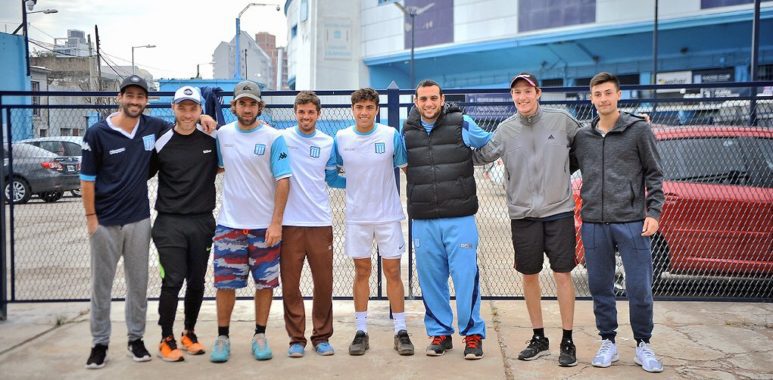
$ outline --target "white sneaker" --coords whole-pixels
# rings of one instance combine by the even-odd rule
[[[592,365],[596,367],[600,367],[605,368],[609,367],[614,362],[618,361],[619,357],[615,343],[607,339],[601,341],[601,346],[592,360]]]
[[[656,357],[649,343],[641,342],[636,348],[636,354],[634,360],[635,363],[642,366],[642,370],[643,369],[648,372],[663,372],[663,365],[661,361]]]

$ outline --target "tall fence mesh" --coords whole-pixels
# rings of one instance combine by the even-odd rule
[[[658,141],[666,198],[659,233],[652,239],[655,279],[654,289],[656,297],[688,299],[712,297],[767,300],[773,299],[773,136],[773,97],[711,97],[704,98],[634,99],[621,101],[620,109],[632,113],[649,115]],[[22,144],[35,144],[61,157],[80,154],[69,136],[82,135],[88,126],[115,111],[114,94],[80,96],[39,93],[40,98],[33,106],[14,104],[13,97],[0,95],[0,109],[4,122],[5,194],[15,202],[6,205],[5,235],[7,240],[11,301],[85,300],[90,296],[90,253],[79,189],[53,190],[42,188],[30,176]],[[507,211],[504,166],[498,161],[475,169],[480,208],[476,216],[480,239],[478,255],[483,298],[515,298],[523,296],[521,277],[513,267],[514,255]],[[447,98],[456,102],[485,130],[495,131],[499,123],[516,112],[506,91],[481,93],[470,91],[452,91]],[[354,266],[344,251],[344,191],[332,188],[329,192],[333,215],[334,247],[334,298],[351,298]],[[321,93],[323,111],[317,128],[330,136],[353,124],[348,97],[340,92]],[[553,89],[544,93],[542,107],[564,109],[585,125],[595,116],[591,103],[573,98],[573,89]],[[266,93],[267,109],[261,117],[279,130],[295,126],[291,93]],[[396,126],[404,120],[411,104],[410,92],[394,90],[392,97],[382,91],[380,122]],[[412,251],[403,258],[403,278],[408,297],[422,297]],[[582,246],[578,233],[578,266],[572,273],[578,298],[589,296]],[[157,252],[151,243],[149,297],[157,297],[160,291]],[[172,122],[173,115],[167,101],[153,101],[145,112]],[[386,298],[386,291],[375,261],[371,278],[371,297]],[[546,259],[541,277],[542,293],[554,297],[556,290]],[[120,262],[113,287],[113,297],[122,299],[127,291]],[[620,296],[625,294],[625,272],[619,261],[614,285]],[[301,283],[304,297],[314,294],[310,273],[306,266]],[[211,262],[207,273],[206,296],[214,296]],[[155,204],[157,180],[149,180],[150,206]],[[19,142],[25,138],[35,138],[45,135],[50,142]],[[576,195],[582,176],[575,172],[572,184]],[[223,111],[227,123],[236,120],[225,104]],[[250,297],[253,291],[249,288],[238,291],[240,297]],[[221,177],[217,181],[219,212],[221,191]],[[402,223],[407,242],[409,222]],[[387,120],[388,115],[399,115],[399,120]],[[755,107],[754,119],[750,120],[750,107]],[[30,195],[20,198],[17,193],[26,191]],[[402,191],[406,179],[400,174]],[[576,228],[582,222],[576,214]]]

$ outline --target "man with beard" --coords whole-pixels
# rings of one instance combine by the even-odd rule
[[[236,85],[230,107],[238,120],[219,128],[217,135],[219,165],[224,171],[222,203],[213,240],[214,254],[213,258],[217,309],[218,335],[209,359],[213,362],[226,362],[230,356],[229,325],[235,301],[235,289],[246,287],[250,273],[255,283],[254,303],[256,324],[251,346],[255,360],[269,360],[273,356],[265,334],[274,288],[279,285],[279,266],[283,216],[289,193],[291,172],[287,146],[281,132],[257,119],[265,106],[258,85],[250,81],[242,81]]]
[[[172,104],[176,124],[164,133],[155,143],[155,154],[151,164],[151,175],[158,171],[158,194],[155,206],[158,213],[152,228],[152,237],[158,252],[162,284],[158,307],[161,336],[158,355],[163,361],[173,362],[185,360],[172,333],[180,290],[185,281],[185,320],[180,342],[183,350],[193,355],[203,354],[205,349],[198,339],[194,331],[203,298],[205,277],[215,225],[212,213],[216,202],[215,178],[217,174],[217,157],[215,137],[203,132],[197,123],[202,113],[201,96],[198,89],[190,86],[184,86],[176,91]]]
[[[448,283],[449,275],[454,283],[457,312],[457,326],[465,341],[464,358],[471,360],[483,358],[482,341],[485,337],[485,324],[480,315],[480,298],[477,259],[478,234],[474,216],[478,209],[471,148],[480,148],[490,140],[490,133],[484,131],[468,116],[463,114],[457,106],[447,103],[439,84],[431,80],[424,80],[418,84],[414,101],[415,106],[410,112],[402,130],[407,152],[407,192],[408,212],[411,219],[418,274],[426,311],[424,320],[427,333],[433,339],[425,351],[428,356],[440,356],[452,348],[453,320]]]
[[[157,138],[170,126],[164,120],[142,115],[148,101],[148,86],[146,80],[133,74],[122,81],[117,99],[120,110],[90,127],[85,133],[82,146],[81,188],[91,252],[91,270],[92,286],[90,323],[93,345],[86,367],[93,369],[104,367],[111,332],[110,313],[111,291],[117,264],[120,258],[124,257],[124,272],[127,286],[125,315],[128,332],[128,351],[133,360],[139,362],[149,361],[151,357],[142,340],[144,334],[147,304],[148,261],[150,234],[150,215],[147,184],[149,165]],[[202,116],[209,131],[215,128],[215,123],[209,116]]]
[[[290,154],[293,175],[290,179],[291,185],[283,225],[283,234],[280,263],[285,325],[290,341],[288,357],[303,357],[307,341],[305,337],[306,317],[300,284],[304,261],[308,260],[313,282],[313,300],[312,315],[313,329],[310,339],[315,351],[322,356],[334,355],[334,350],[329,341],[333,331],[333,242],[332,215],[326,182],[332,187],[345,187],[345,179],[338,175],[333,147],[333,138],[317,129],[317,121],[320,116],[321,106],[319,97],[311,91],[302,91],[295,97],[294,108],[297,126],[283,130]]]

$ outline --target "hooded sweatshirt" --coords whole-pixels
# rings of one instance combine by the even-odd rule
[[[599,223],[620,223],[640,221],[647,217],[652,217],[659,220],[664,200],[662,185],[663,176],[659,164],[659,156],[654,135],[650,127],[643,118],[620,111],[620,115],[613,128],[604,136],[598,129],[599,117],[595,118],[590,125],[579,130],[573,142],[571,155],[581,171],[583,182],[581,192],[582,203],[581,217],[584,222]]]

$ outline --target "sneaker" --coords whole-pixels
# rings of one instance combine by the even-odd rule
[[[521,360],[530,361],[549,354],[549,339],[546,337],[533,336],[531,340],[527,342],[528,344],[527,348],[520,352],[518,359]]]
[[[414,355],[414,346],[410,340],[408,332],[405,330],[400,330],[394,337],[394,349],[401,355],[405,356],[409,356]]]
[[[269,346],[268,341],[264,333],[255,334],[252,340],[252,354],[256,360],[268,360],[272,358],[272,352]]]
[[[137,339],[128,343],[128,352],[130,357],[136,362],[146,362],[151,360],[151,355],[147,350],[142,339]]]
[[[595,367],[607,368],[614,362],[618,361],[619,357],[615,343],[607,339],[601,341],[601,346],[592,360],[592,365]]]
[[[329,356],[334,355],[335,352],[333,348],[329,343],[329,342],[324,341],[326,342],[322,342],[318,343],[315,347],[315,350],[319,355],[324,356]]]
[[[426,356],[440,356],[444,355],[446,351],[453,349],[452,338],[450,335],[442,335],[440,336],[433,336],[430,344],[426,350]]]
[[[465,347],[464,354],[464,358],[468,360],[477,360],[483,358],[482,343],[482,336],[476,334],[474,335],[469,335],[464,338]]]
[[[205,353],[205,347],[198,340],[196,335],[193,331],[189,331],[183,333],[181,337],[181,349],[188,352],[188,354],[195,355],[200,355]]]
[[[175,339],[171,335],[163,339],[162,339],[159,345],[159,350],[158,357],[167,362],[174,362],[183,361],[184,359],[183,355],[180,349],[178,349]]]
[[[650,372],[663,372],[663,365],[661,361],[656,357],[654,352],[652,349],[650,344],[644,342],[640,342],[636,349],[636,353],[634,358],[634,362],[642,367],[645,371]]]
[[[305,348],[302,344],[298,343],[293,343],[289,346],[288,353],[288,357],[295,358],[300,358],[304,356],[304,352]]]
[[[226,336],[222,335],[217,337],[215,342],[213,345],[213,350],[210,355],[210,361],[216,363],[222,363],[228,361],[230,356],[230,339]]]
[[[349,354],[355,356],[364,355],[369,348],[369,337],[367,333],[358,329],[353,340],[349,347]]]
[[[576,354],[576,348],[571,340],[561,341],[560,348],[559,365],[562,367],[572,367],[577,365]]]
[[[91,369],[99,369],[104,367],[107,361],[106,353],[108,348],[107,345],[100,344],[96,344],[91,350],[90,355],[84,368]]]

